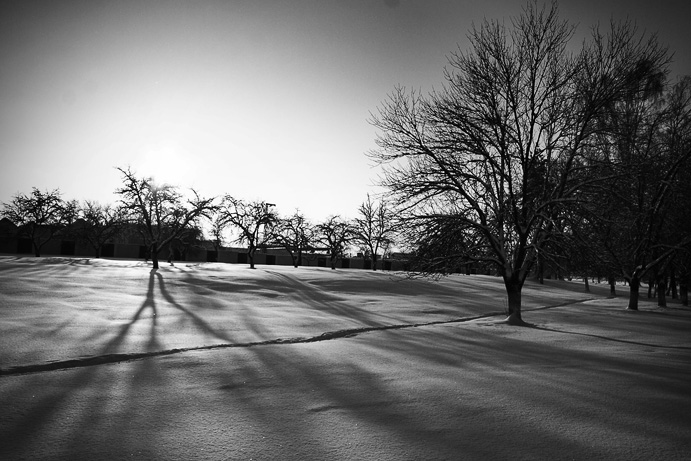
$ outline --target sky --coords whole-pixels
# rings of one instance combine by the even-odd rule
[[[32,187],[61,190],[63,198],[115,203],[122,176],[116,167],[131,168],[135,173],[208,196],[232,195],[237,198],[275,203],[279,212],[287,215],[298,209],[315,222],[332,215],[354,217],[367,195],[382,191],[376,185],[379,170],[365,154],[375,148],[376,130],[367,120],[396,85],[428,91],[441,86],[448,54],[468,48],[467,32],[485,18],[506,20],[520,13],[524,0],[250,0],[198,1],[6,0],[0,3],[0,202],[7,202],[17,193],[29,193]],[[632,20],[642,29],[653,33],[676,54],[671,76],[691,75],[691,32],[687,0],[629,1],[564,0],[558,3],[562,18],[579,25],[577,33],[583,37],[594,23],[608,24],[611,18]]]

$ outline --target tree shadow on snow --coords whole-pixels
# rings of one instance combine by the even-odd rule
[[[670,349],[687,350],[691,351],[691,347],[685,346],[678,346],[657,344],[628,340],[601,335],[588,333],[569,331],[563,329],[551,328],[530,324],[525,325],[537,330],[581,336],[605,340],[608,341],[621,343],[640,346],[650,347],[658,349]]]

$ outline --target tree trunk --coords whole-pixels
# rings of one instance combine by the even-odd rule
[[[249,263],[250,265],[250,269],[255,269],[254,257],[254,253],[252,252],[248,252],[247,254]]]
[[[377,271],[377,255],[376,253],[372,253],[372,266],[373,271]]]
[[[640,285],[640,281],[638,276],[633,276],[629,282],[630,286],[630,293],[629,302],[626,310],[638,310],[639,291]]]
[[[153,269],[158,269],[159,267],[158,253],[158,249],[153,246],[152,244],[151,251],[151,256],[153,267]]]
[[[512,325],[525,325],[525,323],[522,319],[521,312],[521,304],[522,284],[514,280],[505,280],[505,286],[508,298],[508,315],[506,322]]]
[[[667,307],[666,302],[666,284],[665,279],[663,276],[658,282],[657,294],[658,300],[658,307]]]
[[[688,283],[684,282],[682,282],[679,287],[680,293],[680,299],[683,306],[689,306],[688,293]]]
[[[584,277],[585,285],[585,292],[590,292],[590,290],[588,278],[587,276]]]

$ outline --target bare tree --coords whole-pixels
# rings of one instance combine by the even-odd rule
[[[316,226],[316,241],[325,247],[329,253],[332,271],[336,269],[336,263],[338,259],[343,258],[347,247],[353,238],[353,228],[351,224],[339,216],[333,216]]]
[[[254,257],[257,249],[267,243],[271,234],[271,229],[277,221],[277,216],[272,209],[273,204],[262,201],[245,202],[227,195],[224,198],[217,218],[220,226],[224,227],[228,225],[232,225],[238,229],[239,235],[236,241],[247,246],[247,257],[251,268],[255,269]]]
[[[667,62],[668,55],[652,38],[639,37],[630,23],[615,25],[605,38],[595,29],[594,38],[575,56],[568,49],[574,28],[558,17],[556,5],[541,8],[531,1],[520,16],[512,19],[510,27],[501,22],[487,21],[470,32],[471,50],[450,55],[445,87],[427,97],[398,87],[371,120],[380,131],[377,142],[380,149],[370,155],[385,168],[382,183],[394,193],[401,214],[406,214],[407,226],[430,231],[433,246],[451,249],[457,262],[492,263],[503,278],[508,297],[508,322],[521,325],[521,295],[523,284],[562,216],[596,178],[591,174],[594,163],[588,143],[597,130],[596,117],[611,101],[622,97],[629,77],[640,61],[652,63],[640,72],[656,71]]]
[[[3,203],[2,215],[12,221],[18,228],[20,234],[31,240],[35,256],[40,258],[42,247],[60,231],[73,222],[76,215],[77,204],[73,201],[66,202],[62,199],[60,191],[56,189],[51,191],[41,191],[34,187],[29,195],[20,193],[16,194],[9,203]]]
[[[192,198],[185,200],[176,187],[166,184],[158,184],[150,177],[139,178],[129,169],[117,168],[123,175],[123,187],[115,192],[121,196],[121,202],[124,208],[128,211],[130,222],[135,223],[149,248],[154,269],[159,269],[159,262],[158,255],[161,250],[197,224],[200,219],[210,217],[217,207],[214,203],[215,198],[202,198],[192,189]]]
[[[278,219],[272,229],[270,239],[289,253],[292,259],[294,267],[302,266],[302,256],[305,251],[311,249],[311,244],[313,237],[313,231],[312,227],[303,214],[296,210],[292,215]]]
[[[359,215],[354,219],[353,228],[353,240],[358,243],[363,250],[363,254],[371,256],[373,270],[377,271],[377,264],[380,251],[384,251],[392,244],[396,227],[393,214],[387,203],[383,199],[376,203],[372,202],[370,195],[368,194],[367,199],[359,208]]]
[[[114,240],[122,230],[126,220],[126,211],[121,207],[115,206],[108,204],[103,206],[97,202],[86,200],[79,209],[79,216],[83,221],[81,227],[76,230],[78,237],[90,245],[94,250],[96,258],[101,257],[101,253],[104,245],[108,242]]]

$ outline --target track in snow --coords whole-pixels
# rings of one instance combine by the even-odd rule
[[[220,344],[185,348],[179,348],[157,351],[135,353],[109,354],[66,360],[59,360],[37,364],[22,365],[0,369],[0,376],[36,373],[66,369],[80,368],[105,364],[131,361],[154,357],[172,355],[186,352],[230,348],[244,348],[269,345],[296,344],[317,342],[355,336],[365,333],[377,331],[392,330],[465,322],[502,315],[503,313],[496,312],[480,315],[447,320],[410,324],[403,324],[355,328],[326,332],[316,336],[288,338],[279,338],[256,342]],[[588,301],[597,298],[589,298],[574,302],[570,302],[524,310],[525,312],[554,308]]]

